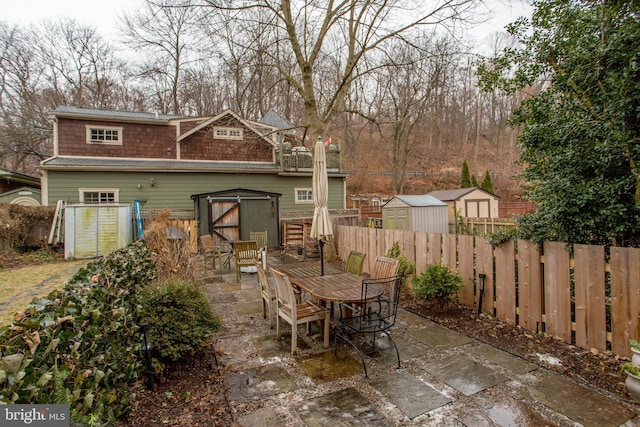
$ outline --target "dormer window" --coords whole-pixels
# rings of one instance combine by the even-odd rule
[[[122,145],[122,127],[94,126],[86,126],[87,140],[87,144],[90,144]]]
[[[217,139],[222,139],[243,140],[243,130],[240,128],[215,127],[214,127],[214,137]]]

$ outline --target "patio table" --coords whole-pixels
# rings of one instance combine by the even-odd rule
[[[361,302],[362,284],[363,277],[355,274],[342,271],[332,266],[325,266],[325,276],[320,276],[320,264],[297,263],[295,264],[273,266],[273,268],[289,276],[290,282],[314,297],[323,302],[329,303],[331,306],[335,303],[347,303],[356,304]],[[371,298],[378,297],[382,292],[382,288],[378,294],[370,294]]]

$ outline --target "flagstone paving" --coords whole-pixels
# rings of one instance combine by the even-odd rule
[[[275,340],[276,333],[262,316],[259,286],[254,275],[244,273],[240,284],[235,283],[235,272],[218,272],[205,285],[215,287],[219,293],[212,305],[223,321],[223,327],[217,336],[218,360],[222,365],[229,392],[228,399],[235,412],[236,426],[246,427],[313,426],[432,426],[481,427],[512,426],[535,427],[542,425],[559,426],[640,426],[639,406],[595,391],[529,362],[431,322],[401,308],[396,325],[391,333],[399,349],[403,368],[397,370],[395,350],[384,351],[366,358],[370,378],[365,381],[360,358],[347,346],[340,342],[337,357],[333,356],[333,347],[325,349],[318,340],[300,330],[296,356],[290,353],[291,328],[284,323],[282,340]]]

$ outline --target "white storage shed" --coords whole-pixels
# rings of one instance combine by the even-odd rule
[[[448,233],[448,229],[447,204],[429,195],[400,195],[395,196],[382,206],[383,229],[395,229],[409,231],[421,231],[439,233]]]
[[[64,233],[65,259],[84,258],[90,258],[105,255],[130,244],[132,240],[132,205],[119,205],[115,204],[93,205],[80,204],[76,205],[66,205],[64,219]]]

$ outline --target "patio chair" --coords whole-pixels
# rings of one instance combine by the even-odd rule
[[[275,290],[272,284],[269,282],[266,271],[263,269],[261,265],[257,265],[257,273],[258,281],[261,287],[262,297],[262,310],[263,318],[268,318],[270,328],[273,328],[273,309],[275,306],[276,297]]]
[[[200,250],[203,256],[205,273],[208,269],[208,266],[211,265],[212,269],[215,269],[215,248],[212,236],[207,234],[207,235],[200,236]]]
[[[258,256],[258,249],[257,242],[253,241],[235,241],[233,250],[236,267],[236,275],[237,283],[241,283],[241,267],[256,267],[259,265]]]
[[[275,270],[270,268],[275,287],[276,295],[276,337],[279,341],[281,337],[281,320],[283,319],[290,324],[292,329],[291,338],[291,353],[294,354],[297,347],[297,336],[298,326],[302,324],[307,324],[308,329],[310,323],[318,320],[324,320],[323,327],[323,331],[324,337],[323,344],[325,348],[329,347],[330,316],[329,310],[313,302],[307,301],[298,304],[288,276]]]
[[[214,269],[216,264],[215,260],[217,260],[221,270],[225,268],[230,270],[230,262],[232,255],[232,251],[231,246],[228,242],[224,241],[214,247]]]
[[[402,284],[402,275],[396,275],[391,277],[381,278],[366,278],[362,280],[361,298],[359,303],[353,305],[342,303],[338,312],[340,313],[339,326],[334,338],[334,356],[337,356],[338,337],[355,349],[361,360],[366,378],[368,378],[365,356],[383,350],[394,349],[397,357],[397,369],[401,368],[399,352],[397,346],[389,334],[389,330],[395,323],[399,301],[399,297]],[[389,342],[388,346],[380,346],[382,340],[375,338],[380,334],[386,336]],[[371,336],[371,341],[359,338]]]
[[[250,231],[250,235],[249,240],[252,241],[256,241],[258,245],[258,249],[259,259],[262,263],[262,256],[267,253],[268,245],[268,238],[267,231],[263,231],[259,232],[255,231]]]
[[[362,269],[364,261],[366,257],[366,254],[355,251],[351,251],[347,261],[345,269],[347,272],[359,275],[362,273]]]
[[[400,264],[400,260],[392,258],[382,256],[378,256],[375,261],[374,265],[373,270],[370,275],[371,278],[379,278],[390,277],[396,275],[398,271]]]

